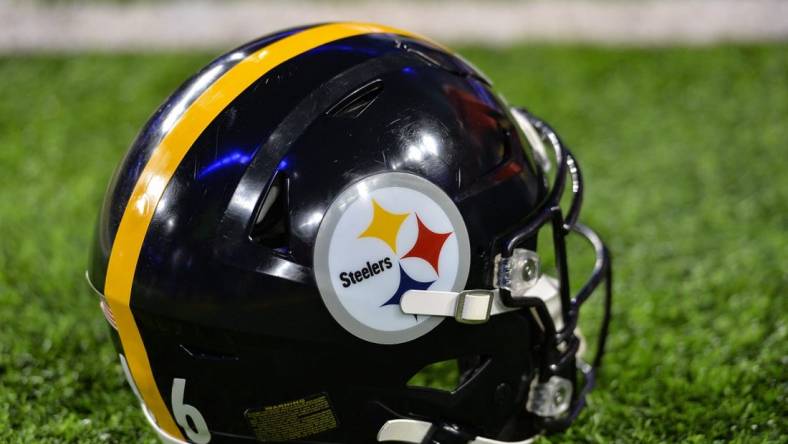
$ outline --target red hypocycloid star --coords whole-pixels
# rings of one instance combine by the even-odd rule
[[[447,239],[454,232],[440,233],[432,232],[421,220],[417,214],[418,234],[416,242],[412,249],[402,257],[402,259],[412,257],[420,258],[426,261],[432,266],[436,273],[438,273],[438,264],[441,251],[444,244]]]

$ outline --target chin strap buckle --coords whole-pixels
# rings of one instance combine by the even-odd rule
[[[526,410],[541,417],[554,418],[564,415],[569,409],[571,402],[573,393],[573,387],[572,382],[565,378],[553,374],[546,382],[540,382],[538,378],[534,378],[531,384]]]
[[[460,323],[467,324],[479,324],[487,322],[490,317],[496,295],[494,290],[475,289],[459,292],[457,299],[454,315],[455,320]]]

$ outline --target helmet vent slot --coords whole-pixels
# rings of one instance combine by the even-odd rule
[[[357,89],[346,96],[330,108],[326,113],[326,115],[334,117],[355,118],[359,117],[376,99],[383,90],[383,83],[381,79],[377,79]]]
[[[287,177],[280,172],[274,179],[259,207],[250,235],[251,239],[255,242],[286,254],[289,249],[289,223],[287,199]]]

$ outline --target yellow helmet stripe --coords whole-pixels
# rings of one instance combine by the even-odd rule
[[[388,33],[423,39],[410,33],[379,25],[356,23],[335,23],[310,28],[275,42],[249,55],[219,78],[198,97],[182,115],[177,123],[153,151],[133,190],[121,220],[111,251],[105,283],[104,292],[115,318],[125,357],[134,381],[147,407],[154,416],[160,428],[176,438],[183,439],[182,434],[169,411],[156,385],[145,348],[130,308],[130,302],[133,279],[143,241],[157,205],[176,169],[192,145],[207,126],[239,95],[256,80],[279,65],[314,48],[343,38],[372,33]]]

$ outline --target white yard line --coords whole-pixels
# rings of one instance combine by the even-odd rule
[[[253,2],[248,0],[220,2],[190,1],[152,3],[145,2],[128,5],[84,4],[49,7],[17,0],[0,0],[0,52],[36,51],[194,49],[230,47],[275,30],[301,24],[342,20],[372,21],[419,32],[441,41],[505,44],[521,40],[556,42],[581,42],[620,45],[704,44],[725,41],[765,41],[788,40],[788,1],[778,0],[592,0],[478,1],[340,1],[336,2],[282,1]]]

